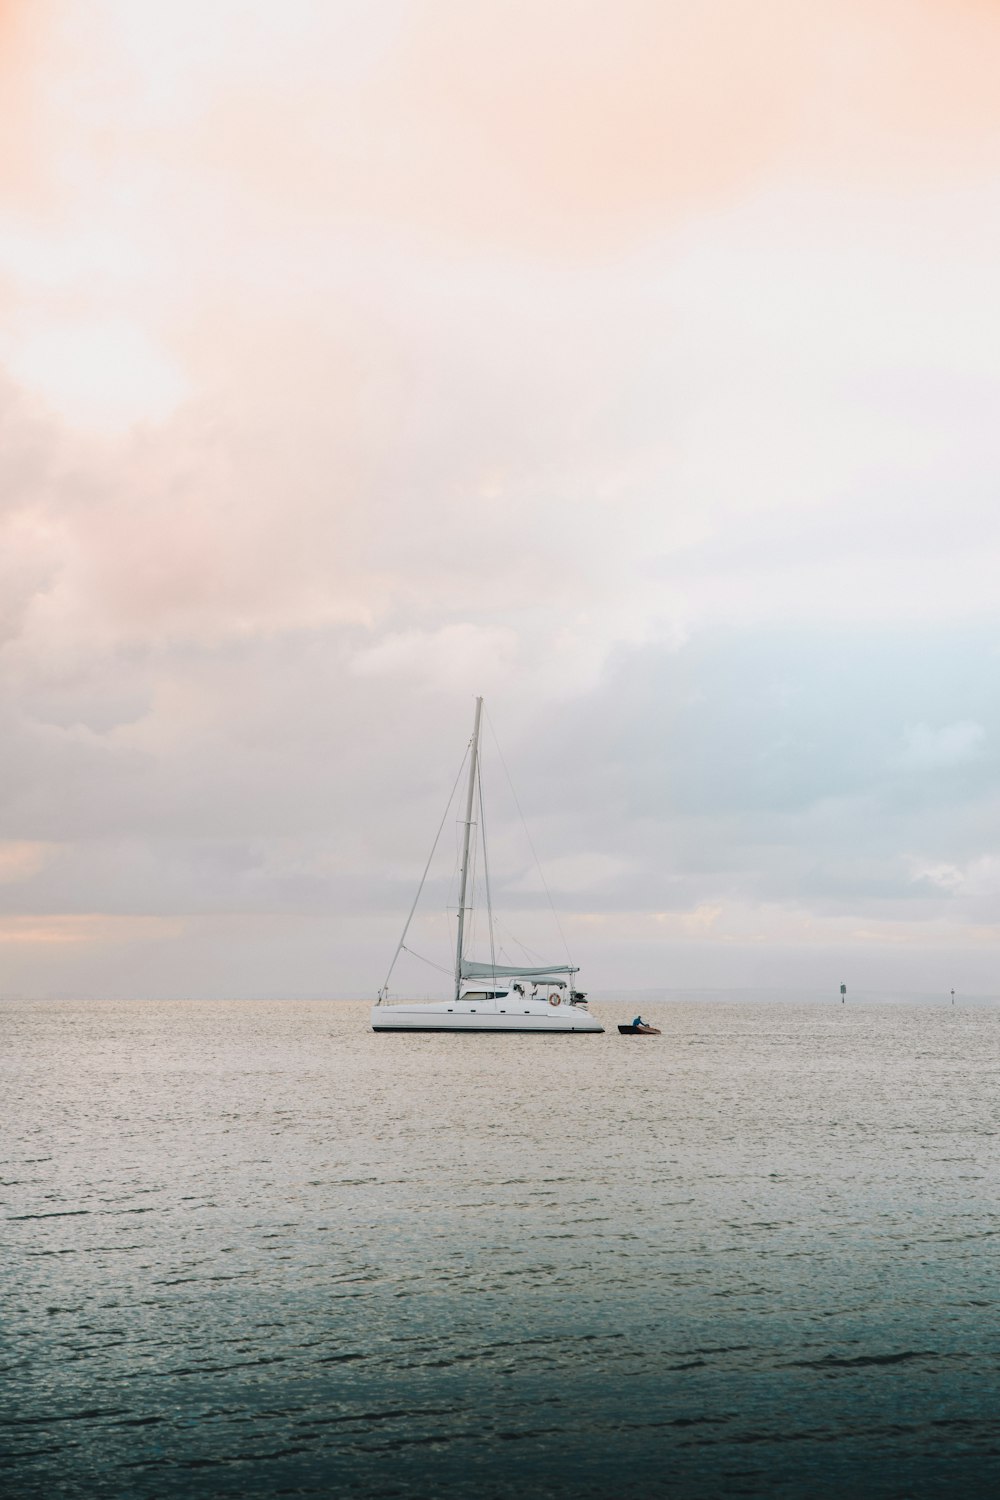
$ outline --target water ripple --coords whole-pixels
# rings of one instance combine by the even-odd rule
[[[993,1239],[1000,1233],[991,1151],[998,1131],[1000,1012],[874,1007],[663,1005],[663,1039],[646,1048],[619,1042],[615,1006],[600,1007],[609,1033],[560,1050],[537,1038],[376,1038],[366,1029],[364,1007],[309,1005],[14,1005],[7,1006],[2,1099],[5,1365],[4,1485],[19,1500],[205,1500],[223,1496],[475,1500],[614,1500],[730,1495],[882,1500],[1000,1493],[996,1420]]]

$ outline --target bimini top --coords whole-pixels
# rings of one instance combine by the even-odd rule
[[[572,975],[579,971],[578,966],[566,965],[550,965],[536,968],[485,963],[463,959],[461,966],[461,975],[463,979],[521,978],[537,981],[542,981],[562,975]]]

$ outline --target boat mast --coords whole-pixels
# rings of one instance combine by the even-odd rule
[[[478,750],[483,697],[477,697],[473,733],[471,743],[470,766],[464,832],[458,912],[455,982],[455,1000],[459,1000],[461,991],[465,916],[473,806],[477,774]]]

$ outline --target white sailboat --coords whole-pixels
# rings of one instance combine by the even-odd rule
[[[479,746],[483,699],[476,699],[463,833],[453,997],[450,1001],[388,1002],[388,981],[402,949],[421,893],[419,888],[383,987],[371,1012],[371,1024],[374,1031],[415,1031],[601,1033],[604,1028],[587,1010],[585,994],[576,987],[577,967],[571,964],[527,967],[472,960],[465,955],[466,917],[470,910],[470,846],[479,764]]]

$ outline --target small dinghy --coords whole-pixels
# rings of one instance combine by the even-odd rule
[[[649,1035],[658,1036],[662,1034],[660,1029],[647,1025],[636,1026],[631,1024],[624,1025],[619,1023],[618,1030],[621,1035]]]

